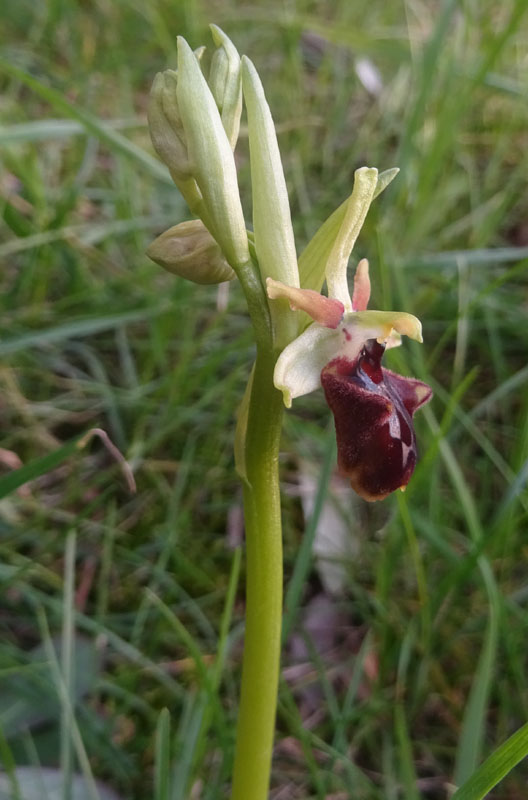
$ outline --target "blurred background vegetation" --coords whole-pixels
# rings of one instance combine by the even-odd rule
[[[389,352],[386,365],[431,383],[436,397],[416,421],[422,457],[408,491],[372,507],[356,499],[334,474],[333,429],[321,392],[296,401],[286,420],[282,450],[287,619],[271,796],[336,800],[441,800],[528,718],[527,662],[528,294],[528,54],[526,0],[371,0],[235,2],[231,0],[3,0],[1,9],[0,190],[1,339],[0,564],[0,745],[5,797],[25,796],[31,768],[43,765],[48,797],[63,797],[60,774],[81,773],[84,786],[72,780],[73,798],[218,799],[227,796],[233,749],[244,608],[241,497],[231,454],[235,417],[254,354],[240,287],[200,287],[166,274],[143,255],[154,235],[187,217],[186,209],[152,150],[146,126],[146,98],[155,73],[176,63],[176,35],[211,46],[207,23],[219,24],[260,71],[279,134],[299,252],[324,219],[349,193],[358,166],[401,167],[401,174],[371,209],[353,257],[369,257],[374,290],[370,307],[412,311],[424,321],[424,343]],[[97,440],[77,452],[68,442],[95,426],[104,429],[133,466],[138,492],[130,494],[120,467]],[[527,766],[521,764],[493,793],[503,800],[526,798]],[[247,219],[251,219],[247,140],[243,129],[236,155]],[[23,463],[31,480],[15,492],[7,479]]]

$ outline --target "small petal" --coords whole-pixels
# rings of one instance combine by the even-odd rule
[[[354,278],[354,286],[352,302],[352,307],[354,311],[362,311],[366,310],[369,302],[371,288],[369,274],[369,263],[367,259],[361,259],[357,266]]]
[[[291,310],[301,310],[305,312],[315,321],[326,327],[334,329],[338,327],[344,312],[344,306],[340,301],[326,297],[312,290],[305,290],[288,286],[281,282],[268,277],[266,281],[267,285],[267,294],[270,299],[276,299],[283,298],[289,300]]]

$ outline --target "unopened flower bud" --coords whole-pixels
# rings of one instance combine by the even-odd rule
[[[150,94],[148,110],[148,120],[150,133],[153,145],[160,158],[164,161],[176,181],[183,181],[189,178],[191,173],[187,148],[184,131],[179,115],[176,92],[177,78],[176,73],[170,70],[163,73],[158,73],[154,80]]]
[[[238,138],[242,105],[242,93],[240,63],[240,57],[234,45],[222,30],[214,25],[210,25],[211,31],[214,42],[217,48],[212,57],[209,79],[209,85],[221,115],[221,120],[233,150]]]
[[[235,273],[227,263],[218,244],[200,220],[193,220],[184,222],[170,228],[155,239],[146,251],[148,257],[168,271],[179,276],[199,284],[213,284],[231,280],[235,277]]]
[[[250,261],[247,234],[238,187],[236,167],[232,151],[216,102],[199,66],[196,56],[182,37],[178,37],[178,61],[177,106],[183,126],[193,176],[201,193],[201,201],[209,220],[207,225],[220,245],[229,263],[236,267],[245,265]]]

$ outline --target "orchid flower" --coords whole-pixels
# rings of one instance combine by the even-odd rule
[[[152,143],[196,218],[173,226],[150,245],[148,255],[168,271],[196,283],[208,284],[237,278],[245,295],[256,343],[256,359],[239,412],[235,440],[235,463],[243,485],[246,552],[246,617],[243,671],[232,788],[232,800],[264,800],[268,797],[280,662],[283,584],[280,491],[278,457],[284,405],[322,385],[335,420],[340,468],[350,479],[353,488],[366,500],[377,500],[408,483],[416,463],[416,442],[412,422],[413,413],[431,397],[431,389],[420,381],[400,376],[380,366],[385,348],[398,345],[402,333],[421,342],[421,323],[412,314],[366,310],[371,290],[366,259],[358,263],[351,297],[347,281],[347,264],[370,205],[398,173],[396,168],[381,173],[367,166],[356,171],[352,195],[323,223],[298,260],[287,191],[274,121],[256,68],[246,56],[240,57],[233,43],[218,27],[211,26],[215,48],[208,71],[202,48],[193,52],[185,40],[178,37],[178,69],[161,72],[154,80],[148,113]],[[234,155],[243,101],[246,107],[252,190],[253,230],[248,234],[239,189]],[[320,294],[325,279],[329,296]]]
[[[323,386],[327,402],[334,414],[340,470],[350,479],[353,489],[367,501],[381,500],[396,489],[406,487],[416,465],[417,452],[412,417],[416,410],[431,398],[431,388],[418,380],[403,377],[380,366],[385,348],[399,345],[403,334],[422,342],[421,322],[410,313],[367,310],[370,293],[368,262],[363,258],[357,266],[352,297],[349,293],[347,278],[348,259],[379,182],[378,170],[364,167],[356,171],[354,190],[346,205],[342,222],[328,253],[324,270],[329,296],[324,296],[313,289],[292,287],[271,278],[266,279],[268,296],[273,300],[281,298],[288,300],[292,309],[303,311],[314,321],[281,352],[274,373],[274,385],[282,391],[285,405],[289,408],[293,399]]]

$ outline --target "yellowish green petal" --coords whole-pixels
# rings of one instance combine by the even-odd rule
[[[377,328],[380,332],[367,338],[376,338],[381,341],[385,341],[391,334],[393,330],[402,335],[405,335],[419,342],[423,342],[422,333],[422,326],[420,320],[413,315],[406,312],[402,312],[367,310],[369,311],[357,312],[345,316],[344,323],[363,327],[370,330]]]
[[[344,219],[350,197],[347,198],[330,216],[317,231],[308,244],[299,259],[300,286],[320,292],[325,278],[325,268],[331,251]],[[383,192],[399,172],[399,168],[392,168],[378,174],[373,200]]]
[[[353,191],[346,206],[345,215],[326,264],[325,272],[328,289],[328,296],[339,299],[344,305],[347,311],[352,311],[352,303],[349,292],[347,278],[347,268],[349,258],[374,196],[378,178],[378,170],[374,168],[362,167],[356,171]]]

